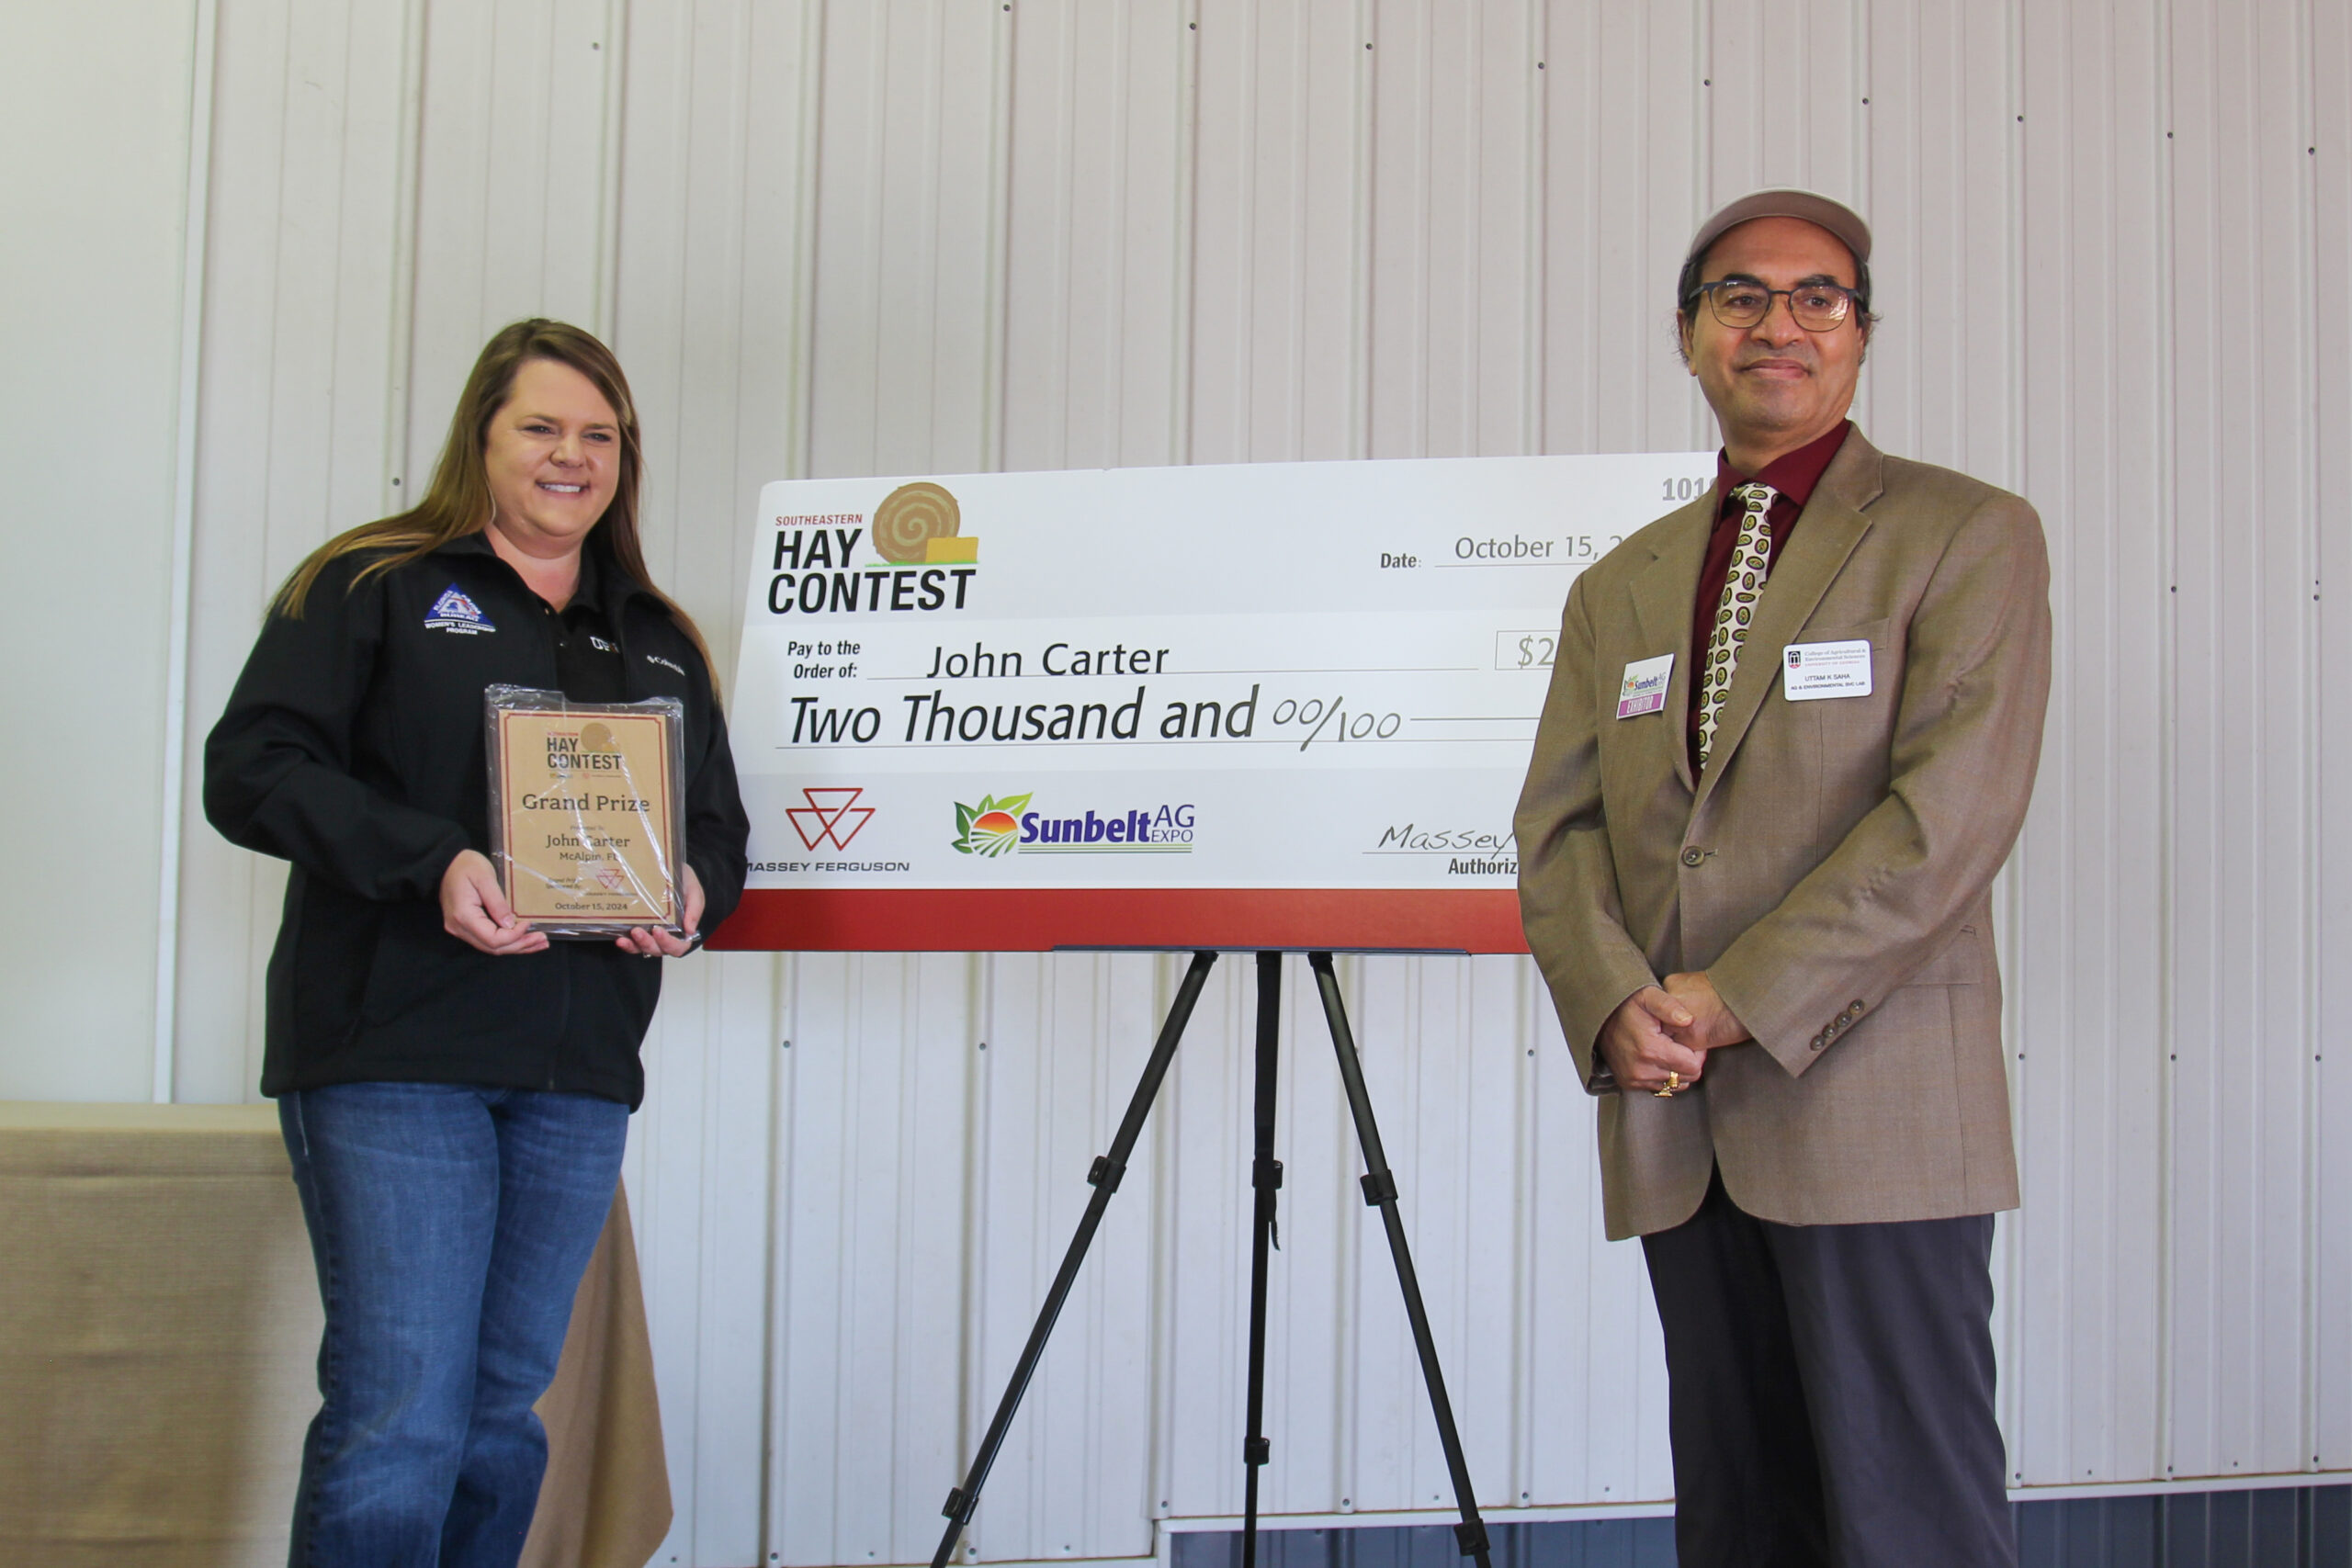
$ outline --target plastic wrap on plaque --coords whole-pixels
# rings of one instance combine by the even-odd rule
[[[557,692],[495,684],[485,690],[492,848],[503,890],[516,916],[551,937],[611,938],[631,928],[660,927],[683,935],[683,704],[673,697],[629,703],[574,703]]]

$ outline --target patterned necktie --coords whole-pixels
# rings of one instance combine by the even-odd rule
[[[1771,541],[1766,518],[1778,492],[1766,484],[1752,481],[1736,488],[1731,493],[1746,508],[1708,644],[1706,663],[1702,676],[1699,748],[1701,770],[1704,770],[1737,665],[1739,655],[1769,572]]]

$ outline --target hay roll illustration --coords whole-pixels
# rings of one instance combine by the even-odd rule
[[[919,480],[897,488],[876,509],[871,518],[872,542],[876,552],[887,560],[901,563],[921,563],[930,558],[930,541],[956,536],[960,527],[960,510],[955,497],[942,486]]]

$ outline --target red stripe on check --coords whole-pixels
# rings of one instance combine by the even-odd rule
[[[1389,950],[1493,953],[1526,953],[1515,893],[1508,890],[799,890],[752,889],[712,938],[711,948],[734,951],[1033,952],[1061,948]]]

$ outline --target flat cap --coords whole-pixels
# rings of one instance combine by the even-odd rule
[[[1860,216],[1843,204],[1817,193],[1802,189],[1783,188],[1754,192],[1724,206],[1701,224],[1686,254],[1685,268],[1701,259],[1713,243],[1730,229],[1752,220],[1768,217],[1788,217],[1812,223],[1832,234],[1846,245],[1858,264],[1867,264],[1871,249],[1871,232]]]

